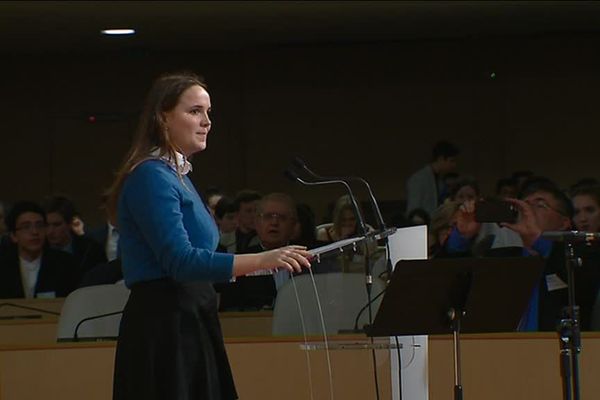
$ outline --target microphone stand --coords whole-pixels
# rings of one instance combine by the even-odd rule
[[[575,286],[574,272],[575,268],[581,266],[581,259],[575,256],[573,242],[569,240],[565,240],[565,259],[567,275],[568,297],[568,306],[563,309],[563,314],[558,326],[560,349],[560,355],[561,375],[563,382],[563,398],[566,400],[580,400],[579,364],[579,355],[581,351],[581,338],[579,322],[579,308],[575,303]]]
[[[295,166],[305,171],[318,181],[310,184],[321,184],[333,182],[343,182],[347,189],[351,199],[364,239],[365,252],[364,257],[365,279],[365,283],[367,295],[369,326],[373,324],[372,299],[372,286],[373,282],[372,273],[372,260],[369,248],[375,239],[375,235],[368,232],[364,223],[364,219],[356,201],[355,197],[350,187],[346,181],[349,180],[358,180],[366,185],[369,192],[372,206],[376,213],[377,221],[382,235],[385,230],[385,224],[381,215],[379,208],[368,183],[363,178],[350,177],[343,178],[323,177],[310,170],[300,158],[295,158],[294,163]],[[375,372],[375,382],[377,398],[379,398],[377,375]],[[372,354],[374,368],[376,372],[376,365],[375,352],[373,349]],[[295,180],[304,184],[309,184],[309,183],[295,176]],[[288,170],[285,175],[293,177],[292,172]],[[385,266],[389,268],[391,264],[389,258]],[[387,244],[387,236],[385,236]]]
[[[392,271],[391,259],[389,256],[389,240],[386,238],[396,230],[394,229],[387,234],[384,233],[387,229],[379,207],[372,190],[368,182],[362,178],[353,176],[336,178],[322,176],[311,170],[301,158],[297,157],[293,161],[294,166],[304,171],[319,181],[325,181],[335,179],[345,181],[359,181],[365,186],[368,192],[371,205],[374,213],[378,228],[382,234],[381,238],[384,242],[386,249],[385,258],[386,256],[386,268],[390,276]],[[372,310],[370,306],[371,302],[372,272],[372,262],[368,247],[370,245],[369,236],[365,230],[363,230],[366,238],[365,243],[365,260],[366,286],[369,309],[369,324],[372,324]],[[355,205],[355,212],[359,213],[358,207]],[[354,205],[356,203],[353,198]],[[354,197],[351,192],[351,197]]]

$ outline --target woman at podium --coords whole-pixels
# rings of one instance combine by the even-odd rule
[[[306,248],[298,246],[290,246],[257,254],[237,255],[215,252],[219,239],[218,230],[208,209],[187,175],[193,169],[189,159],[192,154],[205,150],[211,125],[210,117],[211,101],[205,84],[195,74],[183,73],[160,76],[155,82],[147,96],[133,144],[109,191],[109,211],[117,216],[124,278],[131,293],[122,318],[116,354],[113,399],[201,399],[206,400],[237,399],[236,392],[223,341],[217,313],[217,300],[211,282],[228,280],[233,276],[244,275],[264,268],[284,268],[296,273],[310,265]]]

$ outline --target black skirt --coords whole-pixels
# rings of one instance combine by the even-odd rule
[[[167,279],[134,284],[121,321],[115,361],[113,400],[137,399],[154,400],[224,400],[237,399],[233,378],[226,354],[217,312],[216,295],[210,284],[205,282],[178,283]]]

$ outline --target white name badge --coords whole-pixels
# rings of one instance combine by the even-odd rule
[[[555,274],[550,274],[552,275],[546,275],[546,281],[547,287],[549,292],[562,289],[568,288],[568,285],[559,277]]]

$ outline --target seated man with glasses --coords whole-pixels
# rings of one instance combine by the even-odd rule
[[[564,245],[545,239],[541,236],[544,231],[563,231],[570,230],[572,225],[573,207],[568,197],[554,184],[546,179],[536,179],[525,185],[519,199],[505,199],[515,205],[519,211],[519,217],[516,223],[501,223],[502,228],[514,233],[522,244],[520,247],[493,245],[483,256],[540,256],[546,259],[544,275],[534,292],[528,309],[521,322],[520,329],[525,331],[554,330],[562,307],[566,305],[566,289],[564,267]],[[482,229],[483,225],[475,221],[474,206],[471,202],[462,206],[459,211],[456,224],[447,243],[449,253],[466,250]],[[498,235],[494,240],[505,240],[505,236]],[[497,229],[498,234],[502,231]]]
[[[46,231],[47,227],[46,216],[43,209],[36,203],[21,201],[13,206],[6,219],[7,225],[13,245],[3,247],[0,253],[0,298],[39,298],[65,297],[76,287],[76,268],[72,257],[68,254],[48,248],[46,244]]]
[[[224,283],[215,285],[216,290],[220,293],[220,310],[248,310],[269,308],[273,306],[277,290],[291,277],[284,269],[276,270],[265,269],[246,276],[236,278],[235,282]],[[286,194],[280,193],[271,193],[260,199],[257,203],[255,225],[258,238],[260,243],[247,248],[245,253],[256,253],[281,247],[289,244],[294,233],[297,222],[297,210],[294,200]]]

